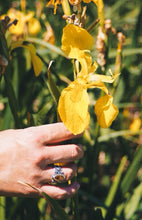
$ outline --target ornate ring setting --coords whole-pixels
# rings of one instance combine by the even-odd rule
[[[61,183],[65,182],[65,176],[62,170],[62,167],[60,166],[54,166],[54,174],[52,176],[52,183]]]

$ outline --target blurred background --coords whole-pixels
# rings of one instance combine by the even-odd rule
[[[138,220],[142,219],[142,153],[141,147],[142,139],[142,125],[141,121],[142,117],[142,52],[142,0],[133,0],[104,0],[104,14],[106,19],[111,19],[111,25],[117,32],[122,32],[125,37],[122,53],[122,60],[120,68],[121,75],[115,84],[108,86],[113,95],[115,104],[119,109],[119,113],[116,119],[112,124],[110,128],[104,129],[99,127],[97,123],[94,108],[95,101],[100,95],[100,91],[96,89],[88,90],[90,99],[89,111],[91,115],[89,127],[84,134],[84,136],[75,142],[83,144],[85,152],[84,156],[81,160],[77,161],[78,169],[77,179],[81,185],[78,195],[78,199],[79,219],[83,220],[102,219],[121,219]],[[71,61],[65,57],[60,49],[61,45],[61,38],[66,22],[62,17],[64,13],[62,6],[59,5],[55,15],[53,7],[46,7],[47,1],[43,0],[35,1],[27,0],[25,9],[20,0],[15,1],[7,0],[0,2],[0,19],[4,15],[11,15],[9,9],[19,10],[28,15],[29,11],[33,13],[27,20],[27,25],[21,34],[10,33],[10,29],[6,34],[6,38],[8,46],[14,41],[24,39],[34,44],[38,55],[41,59],[43,64],[41,74],[36,77],[34,71],[29,51],[24,48],[18,48],[12,51],[10,55],[10,66],[8,74],[16,99],[16,111],[19,118],[17,123],[9,99],[14,100],[9,94],[7,85],[2,77],[0,77],[0,130],[32,126],[57,122],[57,107],[50,92],[47,76],[48,65],[51,60],[54,61],[50,69],[53,79],[60,91],[68,85],[73,79],[73,66]],[[18,198],[12,197],[8,198],[0,197],[0,220],[20,220],[59,219],[49,204],[45,199],[38,199]],[[109,69],[114,70],[116,65],[117,47],[118,40],[115,33],[110,32],[108,36],[107,49],[107,54],[105,71],[99,66],[97,73],[108,72]],[[91,1],[87,6],[85,28],[88,29],[95,22],[98,17],[96,5]],[[69,219],[75,219],[73,215],[73,207],[72,198],[59,202],[69,217]],[[98,28],[98,24],[90,29],[90,33],[94,39],[94,45],[91,50],[92,60],[97,60],[98,53],[95,43],[97,38]],[[82,6],[86,4],[82,1]]]

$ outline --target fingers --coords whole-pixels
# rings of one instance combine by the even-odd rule
[[[58,143],[66,140],[75,138],[81,136],[79,135],[74,135],[67,129],[63,123],[55,123],[53,124],[43,125],[41,126],[33,127],[35,133],[35,137],[40,139],[40,141],[41,141],[45,144],[49,144]]]
[[[62,167],[62,171],[64,176],[65,176],[65,181],[63,182],[68,182],[66,181],[73,179],[71,178],[75,175],[77,168],[77,167],[75,163],[71,163],[67,164],[68,165]],[[52,182],[52,177],[55,173],[55,169],[54,167],[49,165],[46,169],[42,171],[41,176],[41,184],[50,183]]]
[[[74,196],[75,192],[76,193],[80,186],[77,182],[75,182],[65,187],[54,186],[50,185],[43,185],[40,189],[54,199],[66,199]]]
[[[40,163],[40,167],[45,168],[48,164],[57,163],[67,163],[72,162],[76,160],[81,158],[83,155],[83,147],[81,145],[69,144],[67,145],[62,145],[54,146],[44,147],[43,151],[42,149],[42,154],[41,158],[43,158],[38,162]]]

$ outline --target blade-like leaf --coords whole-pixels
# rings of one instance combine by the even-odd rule
[[[137,209],[142,197],[142,183],[141,183],[136,187],[138,188],[135,188],[133,195],[132,194],[131,198],[127,204],[125,208],[125,215],[126,219],[130,219],[133,215],[134,213]]]
[[[112,184],[111,188],[110,189],[107,197],[105,203],[105,205],[109,207],[113,201],[115,195],[118,189],[121,177],[127,160],[127,158],[125,155],[122,159],[117,171],[114,181]],[[104,215],[105,215],[107,210],[105,208],[103,211]]]
[[[47,84],[51,94],[56,104],[58,104],[58,101],[60,96],[60,92],[57,86],[56,85],[55,81],[53,79],[52,75],[50,73],[50,67],[53,61],[51,61],[49,65],[48,71],[47,76],[48,74],[48,79]]]
[[[125,177],[124,177],[120,187],[121,189],[121,191],[123,195],[127,192],[128,192],[129,189],[131,185],[135,178],[138,171],[141,167],[142,163],[142,145],[140,145],[139,149],[137,151],[131,164],[130,165],[126,174]]]
[[[33,189],[38,191],[50,204],[52,207],[58,218],[58,220],[69,220],[69,218],[65,211],[63,209],[56,200],[53,199],[44,192],[42,191],[38,188],[28,183],[25,183],[21,181],[17,181],[20,183],[28,187],[34,188]]]

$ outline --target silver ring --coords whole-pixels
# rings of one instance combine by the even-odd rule
[[[62,167],[60,166],[54,166],[54,174],[52,176],[52,183],[60,183],[65,182],[65,176],[62,170]]]

